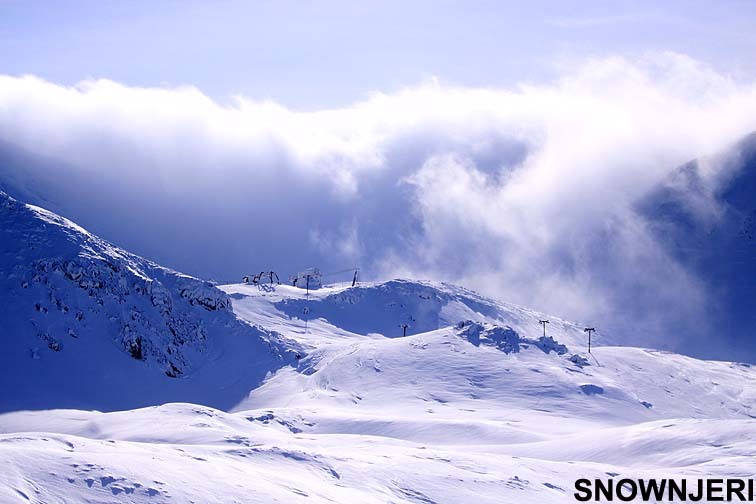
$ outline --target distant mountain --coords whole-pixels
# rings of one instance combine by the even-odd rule
[[[707,331],[715,333],[719,344],[736,343],[739,348],[749,348],[756,335],[756,133],[753,133],[718,155],[691,161],[680,168],[639,203],[639,211],[647,221],[653,234],[667,251],[704,283],[711,303],[705,316],[709,324]],[[726,350],[712,345],[707,355],[711,357],[730,355]],[[747,358],[756,358],[755,350]]]

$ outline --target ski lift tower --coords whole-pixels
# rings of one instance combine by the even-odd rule
[[[305,289],[309,292],[312,288],[314,290],[322,287],[322,274],[318,268],[309,268],[299,272],[295,275],[292,275],[289,279],[293,286]]]
[[[539,320],[539,325],[540,323],[543,327],[543,336],[545,339],[546,335],[546,324],[549,324],[549,320]]]
[[[588,334],[588,353],[591,353],[591,334],[595,332],[596,330],[595,328],[591,327],[587,327],[583,330]]]

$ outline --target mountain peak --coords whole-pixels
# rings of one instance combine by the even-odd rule
[[[177,378],[190,376],[207,365],[221,332],[244,335],[249,341],[249,350],[270,360],[265,369],[256,370],[257,380],[283,362],[281,352],[264,332],[236,321],[227,295],[207,282],[166,269],[102,240],[65,218],[41,208],[21,203],[4,193],[0,194],[0,287],[8,296],[5,321],[7,333],[5,355],[11,362],[6,367],[9,379],[20,379],[33,373],[37,378],[21,381],[25,385],[11,390],[4,407],[45,404],[38,391],[30,395],[28,390],[54,384],[64,374],[74,388],[69,395],[57,393],[51,401],[64,407],[71,400],[99,408],[128,407],[155,403],[154,391],[160,397],[178,399],[183,395],[172,396],[171,389],[184,389],[191,399],[190,387],[167,384],[159,376]],[[101,380],[103,375],[111,390],[108,396],[96,399],[80,393],[80,388]],[[129,384],[154,380],[153,391],[134,391]]]

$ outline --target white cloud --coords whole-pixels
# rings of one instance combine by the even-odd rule
[[[169,265],[200,275],[235,279],[248,271],[276,268],[286,272],[313,264],[334,270],[360,262],[365,277],[416,275],[459,282],[506,299],[593,323],[617,326],[635,318],[655,335],[708,302],[699,281],[659,249],[631,209],[635,201],[682,162],[717,151],[756,128],[756,84],[738,83],[683,55],[662,53],[631,61],[620,58],[587,61],[554,83],[505,89],[453,87],[433,81],[391,95],[376,93],[364,102],[340,109],[300,112],[276,104],[237,97],[231,106],[220,106],[192,87],[167,89],[135,88],[100,79],[65,88],[33,77],[0,77],[0,138],[48,159],[39,163],[5,164],[3,177],[17,187],[26,182],[53,207],[113,241]],[[720,167],[712,165],[706,171],[716,180]]]

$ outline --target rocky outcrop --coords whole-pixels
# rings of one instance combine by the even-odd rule
[[[558,355],[565,355],[569,349],[564,345],[559,343],[550,336],[542,336],[536,339],[522,337],[509,326],[497,326],[475,322],[469,320],[458,323],[457,330],[459,335],[476,346],[493,346],[507,354],[520,352],[521,348],[526,348],[531,344],[547,354],[553,351]]]

